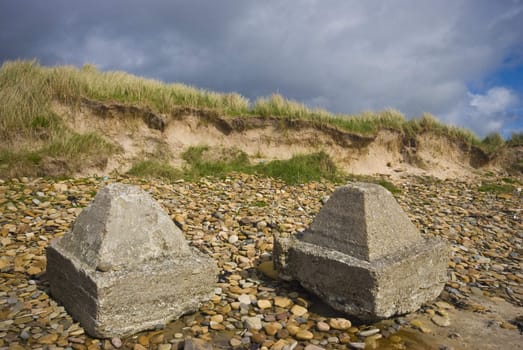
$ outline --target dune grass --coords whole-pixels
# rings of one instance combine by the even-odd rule
[[[43,162],[48,162],[50,157],[67,165],[62,170],[65,175],[82,167],[82,164],[95,164],[100,163],[109,155],[118,149],[97,133],[80,134],[66,127],[62,119],[52,111],[51,106],[54,92],[52,82],[49,75],[50,69],[41,67],[33,61],[4,62],[0,70],[0,140],[0,176],[36,176],[45,175]]]
[[[507,143],[511,146],[522,146],[523,144],[523,132],[518,132],[520,133],[512,133],[511,138]]]
[[[207,155],[212,151],[208,146],[197,146],[193,147],[189,147],[182,155],[182,158],[185,160],[187,165],[184,169],[184,178],[189,179],[196,179],[207,176],[213,176],[222,177],[232,172],[252,173],[252,169],[247,154],[239,150],[231,149],[225,151],[219,152],[219,154],[212,156]]]
[[[276,160],[265,163],[251,164],[247,155],[242,151],[231,149],[225,150],[229,155],[215,159],[207,155],[213,151],[207,146],[198,146],[189,148],[182,154],[187,165],[182,169],[177,169],[162,161],[152,160],[138,161],[127,174],[140,177],[161,177],[173,181],[183,179],[194,181],[206,176],[222,177],[235,172],[260,175],[280,179],[289,184],[296,184],[314,181],[327,180],[336,182],[344,178],[328,154],[322,151],[310,154],[298,154],[287,160]]]
[[[216,109],[225,115],[275,117],[308,120],[337,127],[343,130],[368,135],[372,135],[384,128],[395,130],[409,134],[413,134],[423,131],[431,131],[478,145],[482,144],[473,133],[467,130],[443,124],[431,115],[425,114],[416,119],[408,120],[399,112],[391,109],[378,112],[364,112],[358,115],[334,114],[321,109],[312,109],[296,101],[287,99],[278,94],[258,99],[252,103],[246,98],[236,93],[218,93],[177,83],[168,84],[155,80],[142,78],[120,71],[101,72],[94,65],[86,65],[81,68],[69,66],[43,67],[35,61],[14,61],[4,63],[0,71],[0,88],[10,84],[12,89],[2,93],[4,100],[21,103],[24,107],[17,110],[13,108],[13,103],[5,107],[3,112],[7,112],[7,117],[2,117],[2,130],[10,130],[15,124],[30,129],[40,125],[54,124],[56,120],[49,108],[49,104],[52,99],[57,99],[65,103],[74,104],[85,98],[103,101],[116,101],[147,106],[161,113],[169,113],[176,106]],[[36,117],[39,121],[33,122]]]
[[[309,154],[298,154],[287,160],[276,160],[266,163],[258,164],[253,167],[254,171],[265,176],[281,179],[289,184],[298,184],[313,181],[319,181],[323,179],[335,182],[339,181],[343,178],[341,173],[332,160],[329,155],[322,151]]]
[[[155,178],[158,177],[167,179],[173,181],[179,179],[183,177],[183,173],[178,169],[176,169],[163,161],[155,160],[144,160],[142,161],[136,162],[128,172],[128,174],[133,176],[140,177],[151,177]]]
[[[334,181],[341,179],[341,174],[328,154],[322,151],[309,154],[297,154],[287,160],[276,160],[264,163],[251,164],[248,157],[244,152],[237,150],[225,150],[226,156],[218,157],[220,160],[206,159],[205,153],[210,151],[210,148],[206,146],[190,147],[184,152],[183,157],[187,164],[185,171],[185,178],[195,179],[205,176],[224,176],[232,172],[241,172],[251,174],[256,174],[280,179],[289,184],[293,184],[304,183],[312,181],[319,181],[323,179]]]

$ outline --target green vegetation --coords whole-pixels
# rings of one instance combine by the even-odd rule
[[[483,149],[487,151],[488,152],[493,152],[501,148],[505,143],[505,142],[502,136],[498,133],[492,133],[488,135],[482,140]]]
[[[253,167],[256,172],[270,177],[279,178],[290,184],[295,184],[313,181],[319,181],[325,179],[332,181],[336,181],[341,180],[340,173],[331,159],[325,152],[321,151],[320,152],[303,155],[296,155],[288,160],[277,160],[266,163],[262,163]]]
[[[188,163],[184,170],[184,177],[190,179],[195,179],[206,176],[224,176],[232,172],[237,172],[252,173],[252,171],[247,154],[241,151],[233,149],[226,150],[227,152],[223,150],[216,154],[212,154],[212,150],[206,146],[201,146],[197,147],[190,147],[183,153],[182,158]]]
[[[81,134],[67,128],[61,118],[54,113],[50,107],[53,99],[53,91],[49,77],[49,69],[44,69],[31,60],[21,62],[8,62],[3,64],[0,70],[0,138],[2,142],[0,146],[0,176],[40,176],[49,174],[58,175],[64,175],[72,173],[84,167],[103,163],[111,153],[116,152],[117,148],[95,133]]]
[[[494,193],[498,194],[505,193],[512,193],[515,189],[513,185],[507,184],[486,183],[485,183],[480,186],[479,185],[478,191],[483,192]]]
[[[512,146],[523,146],[523,132],[518,132],[520,133],[513,133],[511,136],[511,138],[507,143]]]
[[[306,183],[312,181],[319,181],[323,179],[334,181],[341,180],[341,175],[333,162],[325,152],[321,152],[304,155],[296,155],[288,160],[277,160],[266,163],[262,163],[255,165],[250,164],[248,157],[244,152],[232,149],[228,149],[212,154],[217,151],[206,146],[189,147],[184,153],[183,158],[187,164],[183,169],[178,170],[163,162],[149,160],[136,163],[128,173],[135,176],[144,177],[162,177],[172,181],[182,178],[190,180],[195,180],[207,176],[222,177],[234,172],[241,172],[249,174],[257,174],[281,179],[290,184]],[[265,206],[266,202],[256,202],[256,206]]]
[[[512,168],[515,170],[523,173],[523,159],[518,159],[512,166]]]
[[[68,133],[60,138],[53,138],[50,143],[34,150],[28,149],[23,149],[11,150],[0,146],[0,176],[12,177],[19,176],[61,176],[68,175],[81,170],[82,168],[92,166],[105,165],[108,156],[117,148],[98,135],[93,133],[85,134]]]
[[[506,183],[511,184],[519,184],[519,181],[517,179],[508,177],[503,177],[501,180]]]
[[[393,194],[398,194],[402,192],[402,190],[389,181],[383,178],[370,176],[366,175],[354,175],[352,174],[347,177],[348,180],[362,182],[366,182],[378,184],[382,186],[392,193]],[[429,178],[418,177],[418,181],[424,181],[422,180],[427,179]]]
[[[180,170],[176,169],[162,161],[154,160],[146,160],[135,163],[132,167],[128,172],[128,174],[138,177],[160,177],[168,179],[172,181],[182,178],[182,173]]]
[[[381,179],[374,182],[382,186],[392,193],[393,194],[398,194],[402,192],[401,190],[392,183],[386,180]]]

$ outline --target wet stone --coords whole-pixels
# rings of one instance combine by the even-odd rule
[[[451,325],[450,321],[448,317],[444,317],[439,315],[435,315],[431,318],[432,322],[441,327],[447,327]]]

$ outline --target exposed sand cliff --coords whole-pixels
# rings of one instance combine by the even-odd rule
[[[96,131],[121,148],[120,152],[110,158],[103,168],[89,168],[80,172],[124,172],[129,169],[133,161],[161,154],[167,157],[174,166],[182,166],[181,154],[190,146],[205,145],[227,150],[233,148],[245,152],[253,162],[291,158],[294,154],[316,152],[322,150],[329,154],[339,167],[347,173],[367,175],[381,174],[397,177],[403,174],[432,176],[440,178],[456,178],[474,175],[477,171],[506,165],[508,156],[506,150],[498,160],[488,156],[480,149],[432,132],[408,136],[392,130],[381,130],[374,136],[366,136],[345,132],[331,126],[319,126],[309,121],[261,117],[224,117],[211,110],[180,107],[170,115],[156,114],[147,108],[117,103],[104,103],[84,99],[78,106],[72,107],[54,103],[53,110],[63,117],[69,127],[80,133]]]

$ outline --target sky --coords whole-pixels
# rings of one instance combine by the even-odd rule
[[[443,122],[471,129],[480,137],[496,131],[508,138],[513,132],[523,132],[523,0],[305,0],[299,1],[277,0],[186,0],[100,0],[82,1],[60,0],[0,0],[0,61],[35,58],[43,65],[75,65],[94,64],[101,70],[120,70],[166,82],[178,82],[221,92],[237,92],[251,99],[278,93],[312,107],[323,108],[335,113],[351,114],[395,108],[409,118],[421,116],[423,112],[431,113]]]

